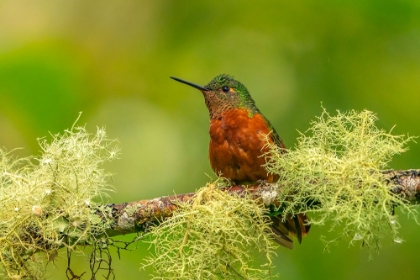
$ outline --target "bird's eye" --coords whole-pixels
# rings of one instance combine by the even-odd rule
[[[231,89],[227,86],[223,86],[222,88],[223,92],[229,92],[230,90]]]

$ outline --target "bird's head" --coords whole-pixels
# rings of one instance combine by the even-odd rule
[[[170,78],[193,87],[199,90],[204,94],[205,102],[210,114],[210,118],[219,118],[225,111],[242,108],[250,111],[250,114],[254,114],[258,110],[255,105],[254,101],[250,95],[246,87],[240,82],[236,80],[231,76],[225,74],[221,74],[212,79],[206,86],[201,86],[178,78],[172,77]]]

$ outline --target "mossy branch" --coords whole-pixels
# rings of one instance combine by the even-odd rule
[[[105,212],[111,214],[108,218],[112,219],[111,227],[107,232],[109,236],[139,232],[147,232],[150,226],[154,225],[165,218],[171,217],[174,211],[178,209],[180,203],[191,203],[196,193],[190,193],[168,196],[164,196],[157,198],[130,202],[118,204],[110,204],[105,207],[109,209]],[[383,172],[390,186],[390,192],[392,195],[399,196],[405,200],[409,204],[418,204],[420,201],[420,170],[387,170]],[[259,185],[235,186],[231,186],[220,188],[220,190],[236,196],[243,197],[247,196],[263,203],[267,206],[279,206],[280,202],[278,198],[283,189],[282,184],[271,184],[263,183]]]
[[[407,144],[413,137],[395,136],[374,126],[376,116],[370,111],[341,113],[331,117],[325,110],[307,132],[299,137],[296,146],[285,153],[274,145],[268,145],[266,170],[280,176],[278,183],[249,186],[228,186],[220,180],[194,193],[169,196],[120,204],[106,204],[104,199],[112,190],[108,184],[109,174],[102,169],[103,162],[118,158],[119,147],[106,137],[105,129],[98,129],[95,135],[88,134],[84,127],[73,127],[62,134],[52,135],[52,141],[38,140],[43,151],[39,157],[16,159],[0,148],[0,275],[15,279],[29,278],[42,279],[44,263],[55,258],[59,249],[66,247],[69,267],[66,272],[69,278],[77,278],[70,266],[71,254],[82,245],[92,245],[90,266],[93,279],[98,271],[107,271],[106,277],[112,277],[111,258],[108,249],[115,244],[112,236],[137,232],[142,238],[146,235],[153,236],[149,241],[154,249],[154,257],[147,260],[145,266],[153,265],[158,273],[156,278],[193,279],[207,278],[260,279],[270,275],[271,256],[274,252],[267,217],[272,211],[281,212],[283,217],[292,216],[299,212],[316,213],[310,217],[311,225],[321,225],[327,221],[339,229],[336,239],[350,238],[350,243],[359,242],[368,247],[379,248],[379,239],[383,233],[390,232],[398,244],[402,241],[397,235],[399,227],[394,208],[398,207],[417,222],[417,210],[414,206],[420,201],[420,170],[388,170],[392,157],[407,150]],[[264,256],[265,264],[254,264],[253,249]]]

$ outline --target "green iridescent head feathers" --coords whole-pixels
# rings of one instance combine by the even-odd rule
[[[255,102],[250,95],[248,89],[240,82],[236,80],[231,76],[226,74],[222,74],[217,76],[208,83],[204,88],[208,89],[208,91],[203,91],[207,106],[209,110],[211,117],[217,117],[226,110],[242,108],[248,110],[251,116],[259,111],[257,107],[256,108]]]
[[[231,76],[225,74],[221,74],[212,79],[205,87],[201,86],[176,77],[171,77],[172,79],[195,88],[199,90],[203,93],[207,107],[209,111],[211,119],[220,118],[223,113],[229,110],[238,109],[244,109],[248,110],[251,116],[259,112],[259,111],[254,102],[247,89],[243,84],[236,80]]]
[[[224,86],[227,86],[234,89],[236,92],[241,93],[245,93],[249,96],[249,93],[247,89],[243,84],[238,81],[235,80],[234,77],[226,74],[220,74],[214,78],[204,87],[211,90],[216,90],[220,89]]]

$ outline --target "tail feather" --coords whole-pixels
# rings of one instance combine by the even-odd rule
[[[275,242],[287,248],[292,249],[294,248],[293,242],[292,238],[294,237],[289,233],[289,231],[284,222],[280,221],[282,220],[281,216],[271,216],[271,223],[270,227],[273,233],[273,238]]]
[[[270,217],[272,222],[270,226],[274,234],[273,239],[279,244],[287,248],[292,249],[294,248],[293,241],[293,237],[296,236],[300,244],[302,241],[302,237],[307,235],[311,226],[308,223],[308,218],[305,214],[301,213],[292,217],[288,217],[283,221],[280,215]]]

